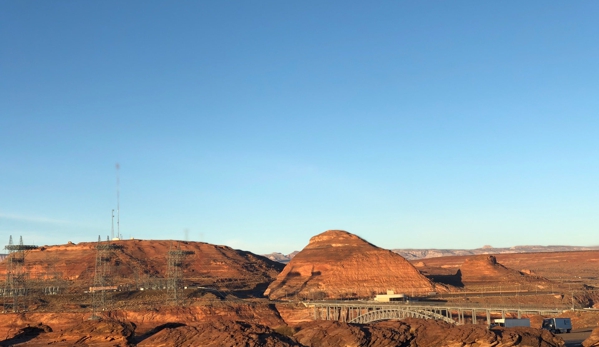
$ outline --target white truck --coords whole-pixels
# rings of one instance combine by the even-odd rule
[[[507,327],[505,328],[514,327],[530,327],[530,319],[526,318],[527,319],[504,318],[506,319],[495,319],[494,322],[494,326]]]
[[[546,318],[548,319],[543,319],[542,328],[548,330],[554,334],[565,333],[570,333],[572,328],[571,319],[569,318]]]

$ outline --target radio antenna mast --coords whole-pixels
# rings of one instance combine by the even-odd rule
[[[112,219],[111,236],[111,240],[114,239],[114,209],[112,209]]]
[[[120,231],[120,192],[119,171],[120,167],[119,163],[116,163],[116,171],[117,191],[117,237],[122,240],[121,236]]]

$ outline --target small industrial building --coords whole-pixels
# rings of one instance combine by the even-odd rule
[[[409,298],[404,294],[396,294],[391,290],[387,290],[387,294],[380,294],[375,296],[374,301],[383,302],[403,301],[407,301]]]

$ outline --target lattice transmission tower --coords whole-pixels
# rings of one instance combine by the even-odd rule
[[[114,255],[114,251],[120,248],[120,246],[110,243],[107,236],[106,242],[102,242],[99,235],[96,247],[96,261],[93,286],[89,288],[92,295],[92,319],[97,318],[96,312],[105,311],[110,308],[109,298],[107,292],[116,290],[112,276],[112,269],[111,260]]]
[[[183,276],[183,270],[185,258],[195,252],[182,250],[181,251],[179,243],[175,249],[174,249],[171,243],[168,253],[167,262],[167,301],[173,305],[179,305],[181,300]]]
[[[9,251],[9,255],[6,260],[7,271],[6,272],[6,280],[2,294],[3,298],[3,312],[22,312],[27,310],[28,306],[28,297],[29,291],[27,286],[28,274],[25,270],[25,257],[26,251],[32,250],[38,247],[34,245],[24,245],[22,235],[18,245],[13,244],[12,234],[9,239],[9,244],[4,247]]]

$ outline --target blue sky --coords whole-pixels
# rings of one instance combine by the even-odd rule
[[[310,237],[328,229],[345,229],[385,248],[468,248],[533,244],[599,245],[599,5],[596,1],[459,2],[260,2],[52,1],[2,1],[0,13],[0,238],[23,236],[26,243],[53,244],[96,240],[111,233],[111,210],[116,208],[116,162],[120,163],[122,236],[149,239],[184,239],[187,228],[190,240],[222,244],[259,253],[290,252],[305,247]]]

